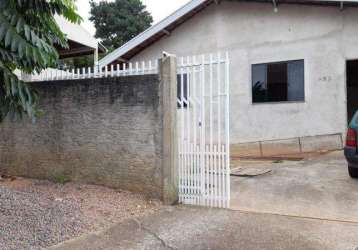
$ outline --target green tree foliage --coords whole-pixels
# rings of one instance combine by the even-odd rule
[[[116,0],[112,2],[101,1],[100,3],[97,3],[92,0],[91,3],[90,20],[93,21],[96,29],[96,38],[100,38],[105,46],[111,51],[121,46],[149,27],[153,21],[152,17],[140,0]]]
[[[81,19],[76,12],[73,0],[0,0],[0,122],[9,114],[13,114],[20,117],[24,114],[28,114],[31,118],[35,118],[38,112],[37,106],[38,94],[29,85],[22,81],[21,82],[14,73],[15,68],[27,73],[39,72],[44,69],[50,67],[56,67],[58,60],[58,54],[54,46],[59,46],[66,47],[67,43],[66,38],[56,23],[54,17],[56,14],[64,16],[68,20],[75,23],[79,23]]]

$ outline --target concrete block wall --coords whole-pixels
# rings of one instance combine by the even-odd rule
[[[162,198],[163,188],[163,108],[160,78],[157,74],[156,75],[132,76],[113,78],[59,81],[33,83],[33,87],[39,91],[41,98],[40,107],[45,114],[34,123],[26,119],[22,121],[14,122],[9,119],[0,126],[0,173],[36,178],[51,179],[61,176],[65,176],[71,180],[114,187],[143,193],[154,198]]]

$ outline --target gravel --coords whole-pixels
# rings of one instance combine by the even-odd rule
[[[31,247],[36,248],[52,245],[78,235],[84,229],[82,220],[79,211],[79,206],[70,202],[59,202],[49,198],[40,195],[12,190],[0,186],[0,249],[15,249]]]
[[[120,190],[115,190],[98,186],[69,183],[64,185],[52,183],[47,181],[41,181],[25,179],[18,179],[13,181],[0,182],[0,249],[4,250],[21,249],[38,249],[54,245],[89,232],[103,229],[114,223],[122,221],[129,218],[138,217],[154,212],[161,207],[160,202],[148,200],[143,196]]]

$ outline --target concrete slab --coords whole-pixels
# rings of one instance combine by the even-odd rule
[[[273,156],[291,154],[296,154],[300,153],[299,138],[294,138],[296,139],[277,140],[273,141],[266,141],[261,143],[262,147],[262,153],[264,157],[269,156]]]
[[[296,218],[272,215],[252,213],[244,213],[236,211],[185,207],[175,207],[166,209],[156,214],[137,220],[128,221],[122,224],[115,225],[111,228],[102,232],[90,235],[50,248],[54,250],[63,250],[84,249],[88,250],[109,249],[208,249],[269,250],[322,249],[332,250],[341,249],[355,249],[358,245],[358,225],[353,223],[345,223]]]
[[[232,196],[231,208],[243,211],[251,211],[286,215],[312,217],[316,218],[347,221],[358,222],[358,180],[354,180],[350,178],[347,172],[347,165],[342,152],[338,151],[314,159],[298,162],[284,162],[275,164],[270,162],[258,165],[257,168],[272,169],[271,173],[252,178],[236,177],[232,177]]]
[[[260,142],[254,142],[252,143],[233,144],[230,146],[231,152],[231,156],[234,157],[257,157],[261,156]]]
[[[342,149],[343,145],[342,144],[342,138],[341,134],[337,134],[335,135],[326,135],[310,137],[305,137],[301,138],[301,142],[302,152],[304,153],[308,152],[312,152],[326,150],[338,150]]]

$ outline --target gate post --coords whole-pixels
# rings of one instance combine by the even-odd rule
[[[178,163],[177,158],[177,140],[178,142],[177,133],[177,61],[176,56],[172,55],[163,54],[163,58],[159,60],[159,72],[162,104],[163,110],[163,153],[162,167],[163,193],[162,195],[164,204],[175,204],[178,200],[178,176],[177,167]]]

